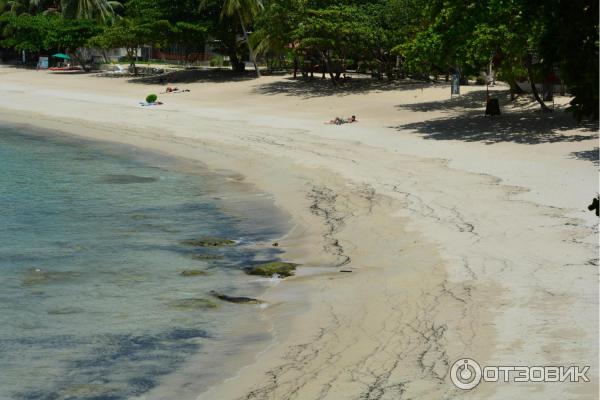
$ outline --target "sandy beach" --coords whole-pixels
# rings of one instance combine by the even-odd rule
[[[147,94],[163,92],[166,86],[84,74],[55,74],[0,66],[0,120],[140,147],[200,162],[213,171],[250,184],[273,196],[276,205],[289,216],[294,228],[278,241],[287,261],[302,264],[297,274],[265,293],[264,319],[270,323],[274,341],[253,358],[231,366],[230,378],[198,395],[198,399],[353,399],[533,398],[598,398],[598,218],[586,208],[598,190],[598,137],[595,124],[578,126],[561,109],[569,100],[561,96],[551,116],[538,112],[536,105],[523,99],[510,103],[506,86],[490,88],[500,99],[503,115],[492,120],[483,116],[485,86],[461,86],[462,96],[450,100],[449,85],[411,82],[365,86],[356,83],[335,91],[327,81],[303,82],[280,76],[233,80],[201,79],[174,84],[191,92],[161,95],[162,106],[139,107]],[[455,360],[468,356],[483,365],[590,366],[588,383],[482,383],[472,391],[460,391],[451,382],[448,371]],[[140,399],[173,399],[178,395],[164,389],[186,384],[175,374]],[[336,126],[323,123],[335,117],[355,114],[359,123]]]

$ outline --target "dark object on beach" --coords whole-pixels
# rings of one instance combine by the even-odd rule
[[[179,243],[189,246],[204,247],[212,247],[227,246],[235,244],[235,241],[216,237],[204,237],[196,239],[190,239],[184,240]]]
[[[600,195],[592,200],[592,203],[588,206],[588,210],[590,211],[594,211],[595,209],[595,214],[596,216],[600,216],[599,212],[600,210]]]
[[[146,102],[149,103],[154,103],[158,98],[159,97],[155,94],[149,94],[146,98]]]
[[[485,115],[489,115],[492,116],[497,115],[501,115],[499,103],[498,99],[494,98],[487,100]]]
[[[272,246],[277,247],[279,246],[279,243],[278,242],[274,242],[272,245]]]
[[[252,275],[258,275],[267,277],[271,277],[276,274],[278,277],[283,278],[288,277],[294,275],[294,271],[298,265],[298,264],[283,262],[275,261],[277,262],[270,262],[256,265],[249,268],[245,270],[246,273]]]
[[[349,273],[354,272],[351,270],[341,270],[338,272]]]
[[[260,304],[263,302],[257,299],[247,297],[243,297],[231,296],[219,293],[215,291],[211,291],[210,294],[215,297],[223,301],[229,302],[231,303],[254,304]]]

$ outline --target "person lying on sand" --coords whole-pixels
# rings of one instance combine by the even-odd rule
[[[165,92],[160,93],[162,94],[177,93],[191,92],[190,91],[189,89],[180,89],[176,87],[167,87]]]
[[[335,119],[328,121],[330,122],[325,122],[325,124],[331,124],[340,125],[348,123],[353,123],[358,122],[356,119],[355,115],[352,115],[352,116],[346,119],[343,119],[339,117],[336,117]]]

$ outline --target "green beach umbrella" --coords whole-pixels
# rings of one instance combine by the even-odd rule
[[[52,57],[57,58],[68,60],[71,58],[67,55],[62,53],[58,53],[53,55],[52,56]]]

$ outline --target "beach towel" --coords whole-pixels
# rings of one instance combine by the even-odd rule
[[[149,103],[147,102],[140,102],[139,104],[143,107],[156,106],[161,105],[164,103],[158,102]]]

